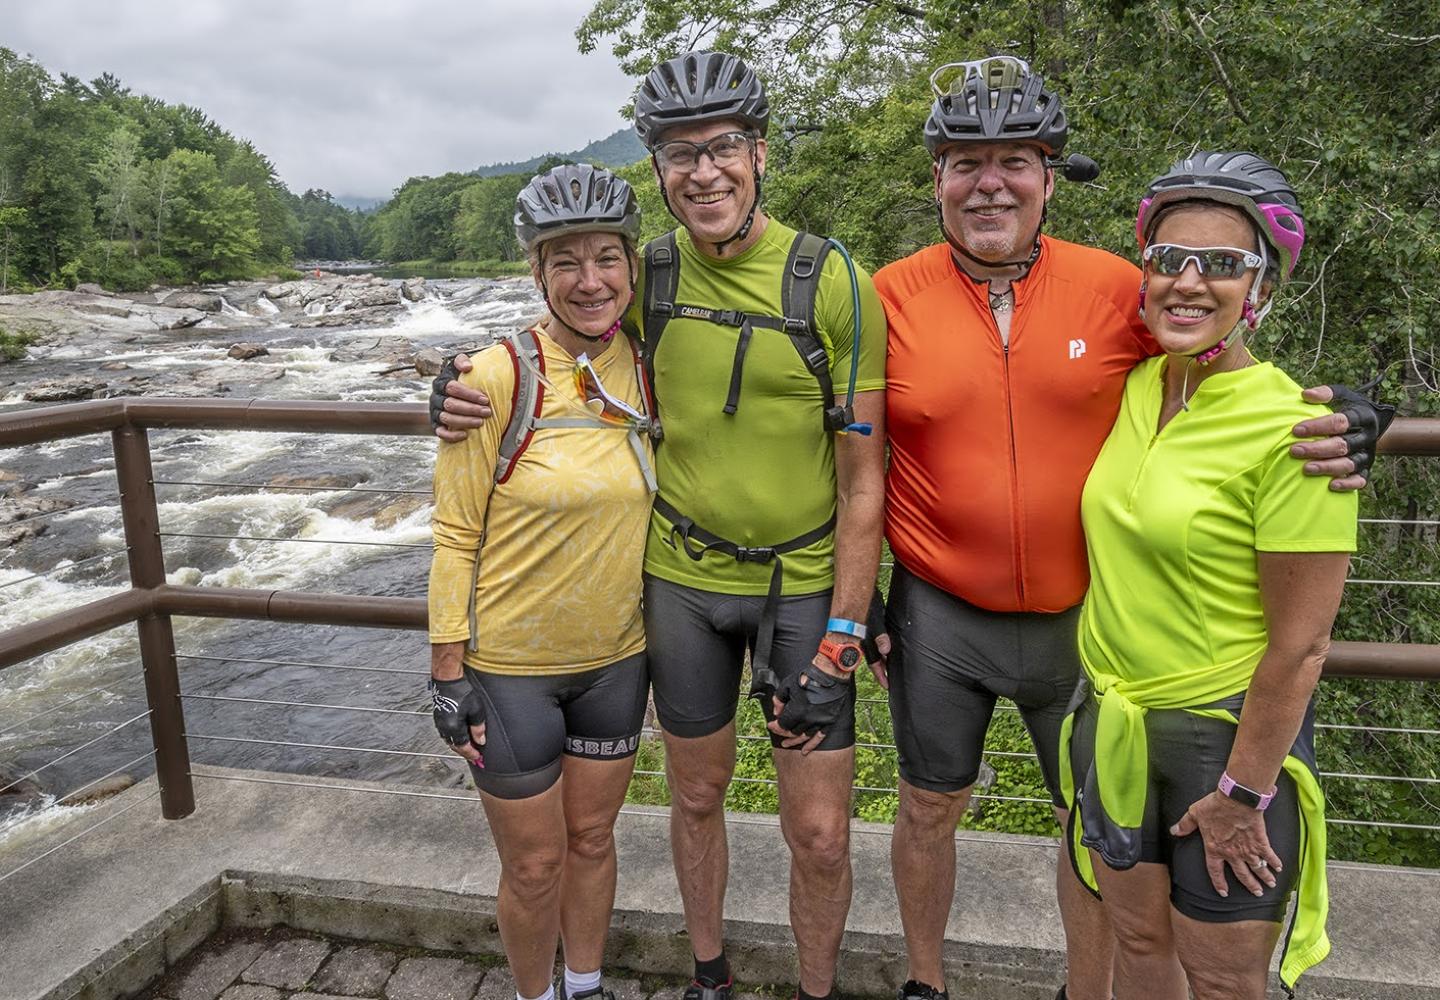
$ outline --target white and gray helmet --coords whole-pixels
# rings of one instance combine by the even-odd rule
[[[628,183],[605,168],[578,163],[559,165],[532,178],[517,195],[514,219],[516,236],[528,254],[546,240],[575,233],[599,232],[620,234],[632,245],[638,242],[640,231],[640,209],[633,191]]]

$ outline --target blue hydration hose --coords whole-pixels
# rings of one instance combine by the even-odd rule
[[[869,422],[855,422],[853,409],[861,344],[862,321],[858,277],[852,258],[844,246],[837,239],[829,238],[828,242],[839,252],[846,265],[852,291],[853,336],[850,374],[844,411],[849,422],[838,432],[843,434],[853,432],[868,436],[872,433],[873,429]]]

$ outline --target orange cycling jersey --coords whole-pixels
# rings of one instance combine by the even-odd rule
[[[1108,252],[1044,237],[1040,255],[1026,277],[1014,283],[1014,305],[1008,347],[1003,342],[988,303],[987,287],[959,271],[946,244],[934,245],[882,269],[873,276],[889,320],[887,360],[887,429],[891,451],[887,476],[886,533],[895,557],[912,573],[974,605],[991,610],[1058,612],[1080,603],[1088,583],[1087,557],[1080,517],[1080,499],[1086,477],[1117,415],[1127,374],[1138,361],[1160,351],[1137,314],[1138,269]]]

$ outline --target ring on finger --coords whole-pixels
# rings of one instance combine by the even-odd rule
[[[1260,870],[1264,870],[1269,868],[1268,861],[1264,859],[1258,859],[1251,863],[1251,867]]]

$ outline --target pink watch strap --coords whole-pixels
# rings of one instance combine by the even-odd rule
[[[1217,787],[1221,794],[1243,804],[1251,806],[1258,811],[1263,811],[1268,808],[1278,789],[1273,789],[1267,793],[1260,793],[1235,781],[1227,772],[1222,772]]]

